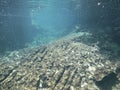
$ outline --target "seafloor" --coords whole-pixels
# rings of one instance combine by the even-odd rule
[[[102,41],[102,45],[95,36],[88,32],[82,32],[76,33],[74,32],[67,36],[60,39],[55,42],[48,45],[46,45],[34,48],[28,48],[18,51],[11,52],[10,54],[0,58],[0,90],[120,90],[120,72],[119,74],[120,68],[120,59],[117,52],[119,51],[117,45],[113,44],[110,42],[106,40]]]

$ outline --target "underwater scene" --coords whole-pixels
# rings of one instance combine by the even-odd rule
[[[0,0],[0,90],[120,90],[120,0]]]

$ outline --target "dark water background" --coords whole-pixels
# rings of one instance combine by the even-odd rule
[[[96,28],[103,28],[102,30],[104,31],[103,36],[107,34],[113,41],[119,45],[120,43],[120,0],[0,0],[0,53],[2,54],[7,51],[10,51],[20,49],[28,46],[28,44],[35,45],[43,45],[62,37],[70,33],[71,32],[75,31],[79,32],[83,28],[87,28],[89,32],[90,32],[94,34],[100,30]],[[92,31],[91,29],[88,29],[91,28],[91,27],[96,29]],[[104,28],[109,28],[105,32]]]

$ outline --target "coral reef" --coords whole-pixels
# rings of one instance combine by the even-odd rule
[[[0,90],[100,90],[104,89],[99,87],[98,82],[101,82],[105,80],[103,79],[113,72],[116,76],[115,79],[116,79],[120,80],[120,76],[119,73],[116,74],[116,70],[119,66],[120,65],[119,61],[115,62],[111,61],[109,57],[112,55],[107,56],[103,55],[100,51],[100,49],[97,45],[96,43],[88,44],[82,43],[80,39],[80,41],[75,41],[79,38],[86,39],[81,37],[85,36],[88,41],[92,40],[91,35],[91,34],[83,32],[81,33],[82,32],[78,33],[71,34],[55,42],[48,45],[43,46],[24,50],[16,54],[14,54],[18,51],[12,53],[6,57],[1,58],[0,69]],[[112,90],[120,90],[120,84],[119,82],[112,86],[110,86]],[[107,90],[107,86],[103,87]]]

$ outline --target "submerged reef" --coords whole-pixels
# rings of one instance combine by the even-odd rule
[[[120,81],[119,83],[120,77],[120,72],[119,74],[120,69],[118,69],[120,62],[119,60],[115,60],[119,58],[111,58],[112,53],[111,55],[110,51],[100,51],[100,46],[99,48],[98,42],[96,42],[91,34],[87,32],[80,32],[76,33],[73,33],[56,41],[56,42],[50,44],[34,48],[22,50],[18,52],[18,51],[13,52],[9,54],[9,55],[5,57],[1,57],[0,64],[0,90],[109,90],[120,90]],[[112,79],[108,82],[113,86],[108,86],[109,84],[105,85],[109,77]],[[106,46],[104,42],[102,48],[104,47],[105,48]],[[86,42],[88,41],[89,43]]]

